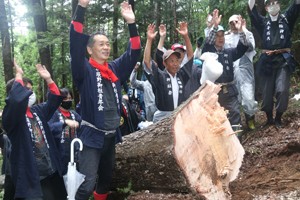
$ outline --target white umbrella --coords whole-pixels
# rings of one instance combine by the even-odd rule
[[[75,196],[78,189],[80,185],[81,185],[85,178],[85,175],[82,174],[76,170],[76,164],[74,161],[74,143],[77,142],[78,142],[80,146],[79,150],[82,151],[83,145],[81,140],[77,138],[74,138],[71,143],[70,161],[68,164],[68,170],[67,172],[63,177],[65,185],[68,195],[68,199],[71,200],[75,200]]]

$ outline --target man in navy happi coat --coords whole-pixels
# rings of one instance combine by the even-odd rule
[[[107,61],[110,55],[110,44],[108,38],[102,33],[96,33],[90,36],[85,35],[82,33],[85,10],[90,0],[79,0],[78,5],[72,23],[70,33],[70,43],[71,63],[73,79],[80,93],[82,122],[81,123],[81,128],[78,134],[84,145],[83,150],[79,156],[79,171],[86,176],[85,180],[77,192],[76,197],[77,200],[87,200],[92,193],[95,187],[96,179],[97,179],[96,191],[94,193],[94,199],[98,200],[107,198],[113,170],[115,157],[115,144],[116,136],[120,140],[120,132],[118,128],[120,124],[121,92],[121,83],[126,81],[129,77],[140,56],[140,38],[138,34],[135,22],[135,16],[130,5],[126,2],[121,3],[121,13],[129,28],[130,36],[130,42],[125,53],[118,58],[108,63]],[[89,60],[85,58],[86,49],[91,57]]]

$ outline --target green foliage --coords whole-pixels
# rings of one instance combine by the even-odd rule
[[[177,0],[175,5],[173,1],[145,0],[135,1],[135,7],[136,21],[141,38],[143,48],[146,41],[146,32],[148,24],[153,23],[164,23],[167,27],[167,36],[165,44],[166,48],[170,47],[173,42],[183,42],[181,37],[177,37],[175,28],[178,27],[178,22],[183,21],[188,22],[191,41],[195,45],[196,41],[200,36],[204,37],[204,30],[206,26],[206,16],[216,8],[218,8],[223,16],[222,23],[227,30],[228,26],[228,18],[233,14],[240,14],[247,19],[248,28],[250,23],[247,11],[247,1],[229,0],[224,1],[218,0]],[[46,5],[47,27],[48,31],[42,34],[42,39],[38,40],[41,47],[49,46],[51,53],[53,77],[59,87],[67,87],[72,88],[72,81],[69,60],[69,26],[71,19],[71,1],[63,0],[47,0]],[[111,42],[118,41],[117,55],[121,55],[127,47],[129,34],[127,26],[120,14],[118,6],[117,10],[118,24],[118,34],[114,39],[113,34],[113,26],[114,4],[114,0],[92,0],[87,10],[85,20],[85,33],[90,34],[96,31],[102,31],[110,38]],[[33,13],[38,12],[31,8],[29,0],[21,1],[28,7],[29,13],[21,19],[16,19],[16,3],[13,3],[12,13],[14,22],[26,21],[29,25],[29,30],[28,34],[18,34],[14,33],[14,50],[15,56],[18,62],[24,69],[25,75],[33,80],[35,84],[35,90],[41,99],[42,91],[42,82],[36,73],[35,68],[35,64],[39,62],[39,56],[37,42],[37,37],[33,27]],[[3,108],[5,95],[5,85],[3,75],[3,66],[2,62],[0,65],[0,90],[1,96],[0,109]],[[298,19],[293,34],[293,49],[300,49],[300,28]],[[288,0],[282,0],[281,3],[283,10],[292,2]],[[295,55],[296,59],[300,61],[300,54]],[[295,72],[299,75],[299,69]],[[158,43],[158,36],[155,42]],[[157,47],[154,43],[153,48]],[[173,11],[175,6],[175,14]]]
[[[24,36],[25,35],[16,35],[15,37],[16,39],[14,45],[15,43],[15,59],[17,62],[22,68],[24,73],[24,77],[26,77],[32,80],[33,82],[33,89],[37,95],[39,100],[42,94],[40,91],[38,86],[40,81],[40,77],[38,75],[36,71],[35,65],[39,62],[39,57],[37,45],[36,41],[36,37],[34,32],[29,31],[28,35]]]
[[[132,183],[133,182],[129,181],[127,187],[121,188],[117,188],[117,192],[128,195],[132,194],[134,191],[132,189]]]
[[[4,110],[3,109],[5,105],[6,92],[5,87],[6,89],[5,85],[6,86],[4,75],[3,62],[0,62],[0,73],[1,71],[0,76],[0,95],[1,93],[0,100],[0,110]],[[1,55],[1,60],[2,58],[2,53]]]

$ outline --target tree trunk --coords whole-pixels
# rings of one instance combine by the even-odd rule
[[[118,18],[119,20],[118,13],[118,8],[119,4],[118,0],[114,0],[114,4],[113,17],[113,42],[112,40],[113,44],[113,57],[114,59],[118,58],[118,38],[117,40],[118,32]]]
[[[176,1],[177,0],[172,0],[172,7],[173,23],[173,28],[171,34],[172,32],[170,40],[172,45],[172,43],[177,43],[178,41],[178,32],[176,31],[177,25],[177,23],[178,19],[177,21],[176,8],[177,7],[176,4],[177,4]]]
[[[114,177],[113,186],[117,188],[124,188],[130,182],[134,191],[146,190],[163,191],[174,193],[195,193],[200,197],[204,197],[208,199],[216,199],[221,200],[230,198],[229,183],[237,177],[243,158],[244,150],[234,133],[226,116],[226,111],[219,105],[217,93],[220,91],[220,87],[208,81],[207,84],[203,86],[197,91],[169,117],[145,129],[124,137],[124,142],[116,147],[116,168]]]
[[[2,45],[2,58],[4,69],[5,83],[14,77],[13,72],[13,66],[12,55],[9,30],[8,24],[7,15],[5,7],[5,3],[4,0],[0,0],[0,26]]]
[[[46,39],[45,38],[42,34],[47,32],[47,24],[46,15],[45,10],[46,12],[45,5],[45,0],[39,1],[41,0],[32,0],[32,5],[35,10],[34,17],[34,22],[37,35],[38,45],[39,53],[41,61],[41,64],[45,65],[52,76],[53,74],[52,69],[51,58],[50,49],[49,45],[42,44],[41,41],[42,39]]]
[[[155,9],[154,16],[155,14],[154,18],[156,19],[156,26],[159,27],[161,23],[161,7],[162,3],[161,1],[157,1],[156,3],[155,1]]]
[[[54,80],[53,73],[51,59],[50,46],[41,42],[41,41],[46,38],[42,35],[47,32],[47,24],[46,15],[45,0],[32,0],[32,8],[34,8],[34,15],[33,17],[37,36],[38,48],[39,53],[41,61],[40,61],[42,65],[46,65],[45,66],[51,75],[51,76]],[[48,88],[47,84],[43,84],[44,86],[43,100],[45,100],[46,93]]]

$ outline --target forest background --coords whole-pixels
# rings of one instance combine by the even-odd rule
[[[72,89],[75,95],[75,102],[78,102],[78,93],[72,82],[70,67],[69,42],[69,27],[72,15],[78,2],[77,0],[0,0],[1,61],[0,66],[0,109],[4,108],[6,95],[5,88],[5,83],[14,77],[13,68],[13,60],[14,58],[23,69],[25,76],[33,80],[34,84],[34,90],[38,97],[39,102],[44,101],[47,87],[37,74],[35,68],[35,63],[41,63],[45,65],[59,87],[67,87]],[[259,57],[261,44],[260,39],[255,31],[251,26],[248,14],[248,0],[137,0],[129,0],[134,8],[139,32],[141,36],[142,46],[144,47],[146,40],[146,32],[148,24],[155,23],[157,26],[162,23],[167,25],[167,38],[165,44],[166,48],[170,48],[171,44],[182,41],[175,29],[180,21],[187,21],[191,40],[195,49],[197,39],[204,36],[204,30],[206,26],[206,19],[207,15],[217,8],[223,16],[221,24],[228,30],[228,20],[231,15],[236,14],[241,14],[247,21],[247,27],[255,34],[257,53],[255,61]],[[111,59],[117,58],[124,52],[127,46],[129,36],[127,26],[120,14],[119,7],[121,0],[92,0],[86,13],[84,33],[90,34],[96,31],[101,31],[107,34],[111,41]],[[300,54],[298,53],[300,49],[300,27],[298,18],[293,34],[293,50],[296,60],[300,61]],[[292,85],[297,85],[300,75],[300,69],[296,69],[292,79]],[[264,0],[257,0],[256,3],[260,12],[264,15],[266,12],[264,6]],[[288,0],[281,0],[281,9],[284,10],[293,2]],[[156,38],[156,45],[159,39],[160,38]],[[291,87],[297,90],[299,87]],[[153,44],[153,49],[157,46]]]

